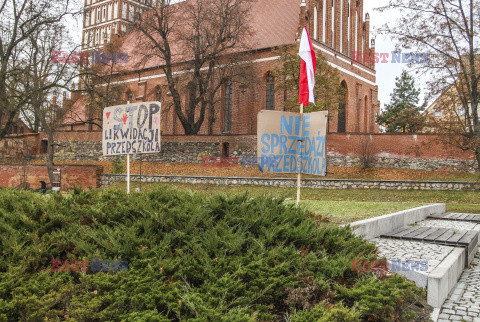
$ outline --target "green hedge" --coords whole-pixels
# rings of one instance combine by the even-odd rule
[[[292,321],[333,320],[355,321],[359,319],[389,320],[401,317],[407,304],[422,294],[414,285],[399,277],[378,280],[374,275],[351,270],[351,259],[376,260],[375,246],[352,235],[349,229],[315,221],[314,217],[271,197],[251,198],[247,195],[207,197],[203,194],[173,190],[165,187],[150,193],[136,193],[129,196],[117,191],[76,191],[70,195],[47,195],[3,189],[0,193],[0,320],[56,320],[101,321],[105,320],[158,321],[178,320],[201,321],[234,321],[275,320],[289,316]],[[113,261],[128,261],[128,270],[112,272],[72,271],[52,271],[52,258],[70,262],[97,259]]]

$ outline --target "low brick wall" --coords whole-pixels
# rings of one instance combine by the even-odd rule
[[[40,181],[50,182],[48,175],[46,165],[29,165],[25,166],[19,165],[0,165],[0,187],[17,187],[23,180],[24,173],[26,177],[26,182],[30,183],[30,188],[35,189],[40,188]],[[86,188],[92,187],[95,188],[99,188],[101,184],[100,178],[103,171],[103,167],[94,165],[61,165],[54,167],[61,169],[61,189],[66,189],[73,188],[74,185]]]
[[[459,191],[466,190],[480,190],[480,182],[447,182],[425,181],[385,181],[363,180],[323,179],[302,179],[302,187],[307,188],[332,189],[374,189],[397,190],[455,190]],[[282,178],[280,179],[272,178],[218,177],[188,176],[162,175],[144,175],[141,182],[160,183],[176,183],[199,184],[229,185],[236,186],[244,185],[259,186],[286,187],[296,187],[296,179]],[[106,186],[118,182],[126,182],[126,175],[120,174],[102,174],[101,179],[101,185]],[[131,175],[131,181],[139,181],[140,175]]]

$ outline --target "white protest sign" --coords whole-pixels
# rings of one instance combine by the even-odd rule
[[[303,114],[303,122],[300,113],[261,110],[258,115],[257,136],[257,152],[258,164],[262,172],[285,173],[299,173],[324,176],[326,175],[326,139],[328,112],[324,111],[308,113]]]
[[[160,136],[161,106],[161,102],[139,102],[137,103],[115,106],[105,108],[103,112],[103,124],[102,135],[103,155],[107,156],[118,155],[146,153],[156,153],[161,152]]]

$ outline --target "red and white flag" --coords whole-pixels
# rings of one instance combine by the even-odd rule
[[[303,104],[304,106],[308,106],[309,102],[315,103],[314,92],[315,80],[316,62],[316,58],[312,43],[306,27],[304,26],[300,43],[299,54],[301,58],[300,82],[299,89],[299,104]]]

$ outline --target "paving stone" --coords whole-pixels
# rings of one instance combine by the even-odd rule
[[[442,311],[443,313],[450,314],[455,314],[457,313],[453,310],[449,309],[446,309]]]
[[[387,258],[389,260],[397,260],[406,261],[408,260],[421,262],[422,261],[428,261],[428,268],[426,272],[427,274],[436,268],[440,262],[444,260],[451,252],[455,248],[449,246],[426,243],[415,241],[398,240],[392,239],[377,238],[373,240],[380,252],[378,256]]]
[[[480,259],[478,255],[480,255],[480,249],[470,267],[464,270],[460,279],[453,292],[443,305],[441,312],[450,314],[449,321],[459,321],[463,319],[467,321],[473,321],[480,322],[480,295],[478,289],[480,285]]]

